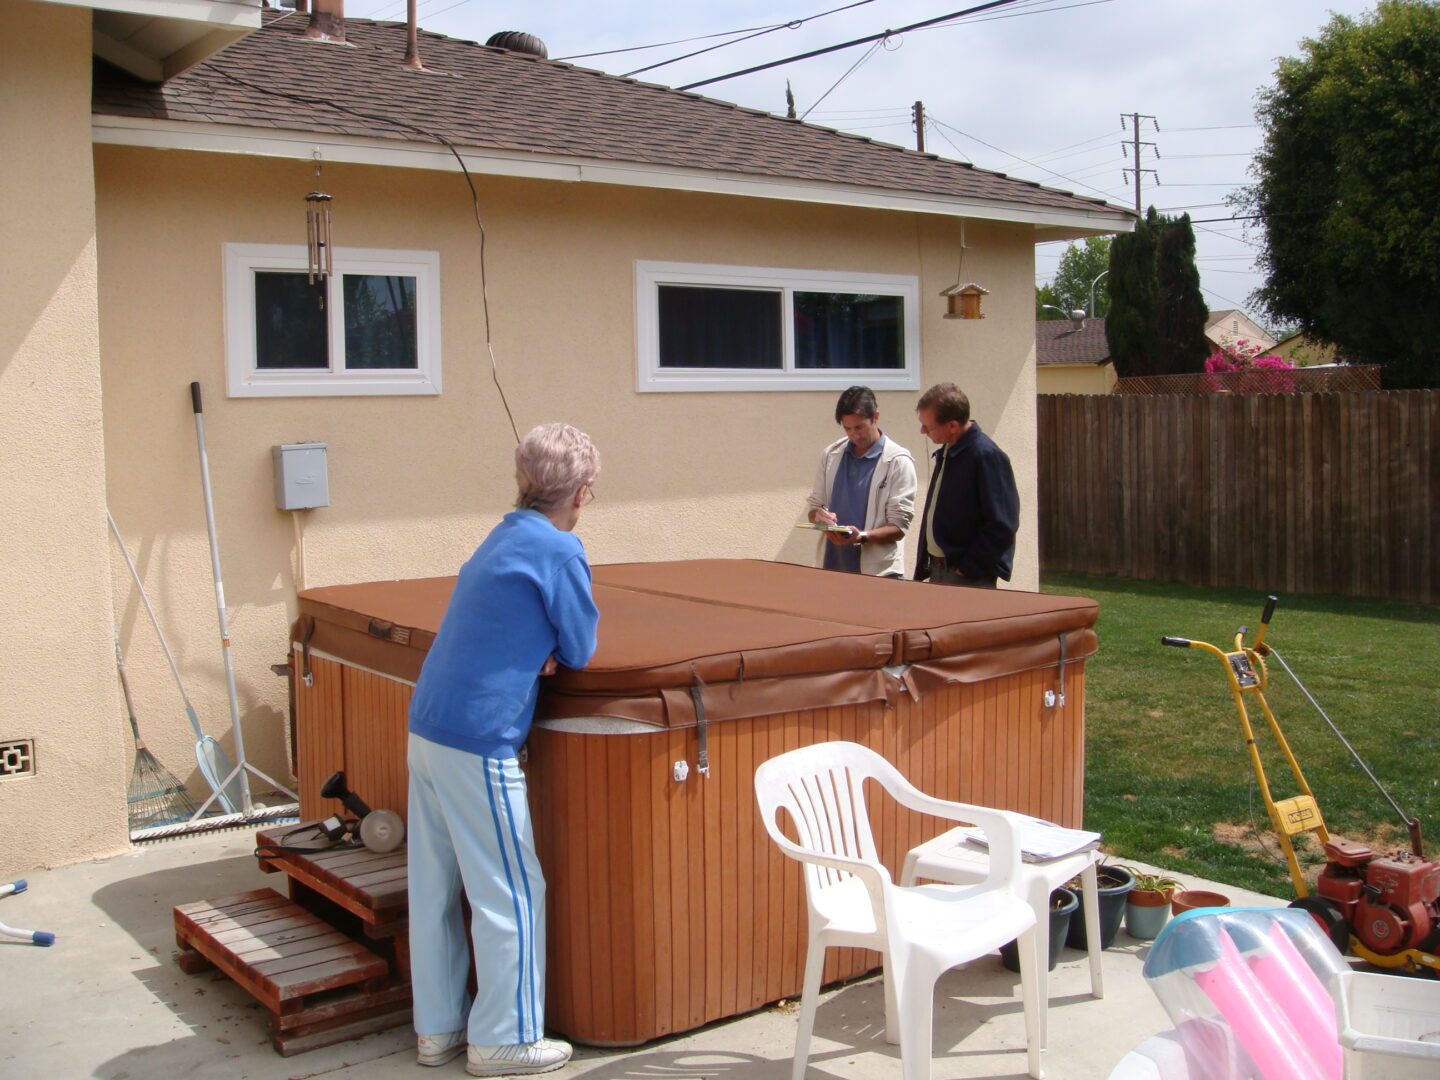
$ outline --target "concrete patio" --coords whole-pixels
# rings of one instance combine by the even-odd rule
[[[4,946],[4,1048],[0,1050],[0,1075],[118,1080],[209,1080],[464,1076],[463,1062],[423,1073],[413,1060],[413,1035],[404,1027],[283,1060],[272,1050],[260,1009],[244,991],[215,973],[187,976],[175,965],[172,906],[279,883],[259,870],[251,853],[253,829],[146,844],[112,859],[28,873],[7,867],[5,879],[27,877],[30,891],[0,902],[0,917],[9,924],[56,932],[55,947]],[[1084,954],[1068,950],[1050,978],[1051,1008],[1046,1073],[1053,1080],[1103,1080],[1130,1047],[1170,1024],[1140,973],[1149,946],[1122,933],[1105,957],[1105,999],[1091,999]],[[600,1080],[785,1080],[790,1074],[795,1026],[794,1009],[781,1005],[632,1050],[579,1049],[573,1063],[555,1077]],[[996,956],[948,973],[936,989],[934,1080],[1026,1075],[1018,976],[1005,971]],[[818,1013],[810,1078],[899,1078],[899,1049],[884,1043],[880,982],[872,977],[826,992]],[[1237,904],[1275,905],[1277,900],[1218,885]]]

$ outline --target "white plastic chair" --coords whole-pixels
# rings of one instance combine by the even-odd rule
[[[755,775],[756,793],[767,832],[786,855],[803,863],[809,919],[809,939],[792,1078],[802,1080],[805,1073],[826,948],[847,946],[878,950],[883,956],[887,1041],[900,1044],[904,1080],[930,1080],[934,986],[940,975],[1018,937],[1029,1076],[1040,1079],[1039,979],[1044,977],[1032,909],[1016,890],[1020,862],[1014,817],[1002,811],[939,800],[917,791],[888,761],[866,747],[846,742],[826,742],[791,751],[762,763]],[[878,858],[865,807],[863,784],[873,777],[902,807],[982,828],[991,846],[990,870],[983,882],[972,886],[926,885],[904,888],[895,885]],[[789,814],[800,841],[797,845],[782,833],[776,815],[781,808]]]

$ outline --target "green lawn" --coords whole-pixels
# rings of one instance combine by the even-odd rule
[[[1099,653],[1087,662],[1086,826],[1104,832],[1106,848],[1123,860],[1136,859],[1274,895],[1287,896],[1291,887],[1252,777],[1244,741],[1221,664],[1205,652],[1160,647],[1162,634],[1202,639],[1229,650],[1238,625],[1257,626],[1264,598],[1258,593],[1074,574],[1051,574],[1044,577],[1043,591],[1088,596],[1100,603]],[[1440,857],[1440,612],[1420,606],[1330,596],[1282,596],[1268,637],[1404,808],[1421,818]],[[1333,832],[1374,842],[1404,843],[1395,815],[1283,671],[1272,662],[1268,697]],[[1298,793],[1259,711],[1251,711],[1273,794],[1278,799]],[[1257,843],[1251,828],[1252,815],[1274,857]]]

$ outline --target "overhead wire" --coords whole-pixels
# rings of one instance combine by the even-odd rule
[[[622,54],[702,41],[748,33],[763,29],[776,29],[786,24],[780,23],[736,29],[729,31],[706,34],[644,45],[568,55],[554,58],[558,61],[565,62],[581,59]]]
[[[947,128],[962,137],[1023,162],[1049,175],[1086,188],[1109,198],[1110,193],[1035,163],[1021,156],[1012,154],[995,145],[963,131],[938,119],[934,118],[936,124],[943,128]]]
[[[857,59],[817,100],[814,104],[817,105],[822,102],[847,79],[877,52],[883,47],[888,39],[882,39],[876,42]],[[802,122],[810,115],[811,109],[808,109],[798,117]]]
[[[765,70],[889,38],[937,24],[954,21],[973,14],[1013,5],[1021,0],[987,0],[987,2],[941,16],[934,17],[892,29],[888,29],[844,42],[811,50],[788,57],[682,85],[676,89],[690,90]]]
[[[622,77],[630,77],[713,51],[769,34],[781,29],[797,29],[804,24],[830,15],[874,2],[874,0],[854,0],[854,2],[809,16],[756,31],[747,35],[652,64],[624,73]]]

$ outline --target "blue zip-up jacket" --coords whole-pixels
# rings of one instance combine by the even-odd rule
[[[552,654],[564,667],[583,669],[595,653],[599,615],[593,599],[590,571],[581,541],[571,533],[559,530],[543,515],[530,509],[509,512],[461,569],[447,611],[425,661],[412,698],[409,730],[432,742],[484,756],[514,757],[528,736],[538,695],[540,669]]]

